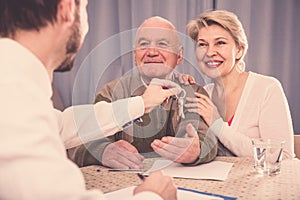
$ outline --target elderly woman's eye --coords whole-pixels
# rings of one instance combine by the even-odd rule
[[[197,45],[197,47],[203,47],[207,46],[207,44],[203,42],[198,42]]]
[[[218,40],[217,45],[223,45],[227,43],[223,41],[219,41]]]

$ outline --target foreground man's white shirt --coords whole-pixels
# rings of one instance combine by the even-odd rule
[[[129,114],[122,116],[118,116],[118,119],[114,118],[112,105],[107,103],[97,104],[93,110],[90,106],[87,112],[83,112],[80,118],[74,117],[74,108],[68,109],[64,114],[54,110],[50,98],[52,94],[51,84],[48,74],[41,62],[29,51],[14,41],[7,39],[0,39],[0,84],[1,98],[0,108],[1,112],[0,123],[0,199],[34,200],[61,199],[79,199],[83,200],[92,199],[105,199],[102,193],[96,190],[86,191],[85,184],[81,172],[76,165],[67,159],[64,143],[69,147],[77,145],[83,140],[86,141],[109,135],[120,129],[122,123],[129,121],[139,116],[143,115],[144,106],[141,98],[134,98],[125,104],[124,109],[131,109]],[[96,114],[100,117],[93,120],[99,123],[101,127],[88,129],[88,126],[81,128],[88,120],[83,118]],[[158,195],[151,192],[143,192],[135,196],[134,199],[161,199]],[[79,136],[77,133],[77,126],[80,130]],[[82,108],[77,111],[81,113]],[[96,134],[99,130],[100,134]],[[86,133],[87,137],[83,137]]]

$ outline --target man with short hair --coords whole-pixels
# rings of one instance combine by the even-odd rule
[[[54,109],[51,101],[52,91],[51,86],[53,71],[57,69],[63,71],[69,69],[87,31],[87,14],[85,8],[88,0],[0,0],[0,89],[2,93],[0,108],[2,114],[0,118],[0,199],[32,200],[63,199],[81,200],[96,199],[106,199],[101,192],[95,190],[87,191],[81,171],[67,158],[65,148],[79,145],[82,140],[87,141],[108,136],[120,130],[120,126],[150,111],[170,96],[178,93],[179,91],[174,84],[165,80],[158,80],[150,83],[150,87],[140,96],[125,99],[111,103],[101,102],[94,105],[79,106],[70,108],[63,112]],[[163,176],[161,172],[151,174],[141,185],[134,189],[134,199],[176,199],[176,190],[170,177]],[[122,108],[118,116],[113,111],[115,106]],[[90,127],[91,121],[95,122],[96,126]],[[92,121],[89,116],[96,116]]]

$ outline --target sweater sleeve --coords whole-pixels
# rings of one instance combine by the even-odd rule
[[[217,140],[214,134],[213,133],[208,131],[208,127],[201,116],[195,113],[192,113],[186,112],[186,119],[182,121],[180,126],[184,129],[188,123],[192,123],[194,127],[197,127],[197,133],[199,137],[200,148],[200,153],[198,158],[195,162],[187,164],[183,164],[186,165],[198,165],[204,163],[210,162],[210,161],[214,160],[217,154]],[[199,85],[195,85],[193,89],[193,91],[203,94],[208,96],[207,92],[204,89],[204,88]],[[183,86],[187,91],[192,88],[190,87],[187,88]],[[187,94],[191,94],[193,92],[187,92]]]
[[[291,116],[289,107],[287,99],[285,95],[282,87],[279,81],[276,80],[268,89],[265,96],[264,100],[261,105],[261,109],[260,113],[259,124],[261,136],[263,138],[271,138],[283,140],[285,141],[285,147],[283,151],[283,158],[290,158],[294,157],[293,133],[293,129]]]
[[[214,122],[210,128],[210,130],[216,134],[221,142],[231,151],[238,156],[252,156],[253,154],[251,138],[261,138],[280,139],[285,141],[285,146],[283,152],[283,158],[285,159],[294,157],[293,138],[293,133],[292,122],[289,108],[286,97],[284,93],[281,85],[278,80],[271,78],[267,85],[265,82],[260,83],[257,79],[257,84],[265,85],[258,89],[256,88],[251,90],[245,101],[245,106],[238,111],[241,113],[236,113],[235,117],[241,118],[237,124],[237,122],[232,126],[228,126],[228,124],[221,119]]]

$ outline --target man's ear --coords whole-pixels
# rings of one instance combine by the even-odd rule
[[[177,59],[177,65],[178,65],[182,62],[183,58],[183,53],[184,49],[182,45],[181,45],[178,50]]]
[[[70,23],[72,26],[75,19],[75,15],[76,9],[75,0],[61,0],[58,6],[57,17],[58,22],[69,23]]]

